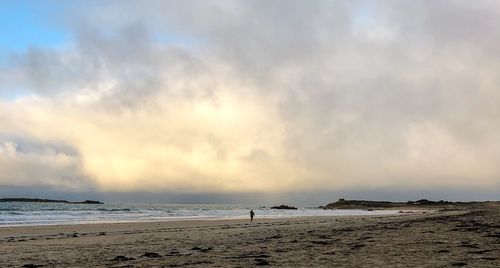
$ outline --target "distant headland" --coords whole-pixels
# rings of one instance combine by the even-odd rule
[[[337,201],[326,205],[327,206],[320,206],[320,208],[329,209],[359,209],[382,208],[388,208],[405,207],[409,208],[416,207],[434,207],[438,206],[459,205],[472,205],[484,203],[487,203],[487,201],[483,202],[477,202],[473,201],[469,202],[454,202],[442,200],[438,201],[433,201],[425,199],[421,199],[416,201],[398,202],[382,201],[354,200],[346,200],[342,198]]]
[[[104,204],[103,202],[92,200],[78,201],[74,202],[65,200],[42,199],[38,198],[0,198],[0,202],[27,202],[48,203],[58,203],[79,204]]]

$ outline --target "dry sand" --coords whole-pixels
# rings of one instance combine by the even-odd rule
[[[8,267],[91,267],[248,267],[259,265],[294,267],[452,267],[457,266],[480,267],[500,267],[500,206],[497,202],[475,206],[384,216],[313,217],[279,219],[257,219],[252,223],[246,220],[229,220],[139,223],[0,228],[0,267]]]

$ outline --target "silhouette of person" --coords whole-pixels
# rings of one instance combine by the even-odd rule
[[[250,212],[250,217],[252,223],[253,221],[253,217],[254,219],[255,214],[253,210],[253,208]]]

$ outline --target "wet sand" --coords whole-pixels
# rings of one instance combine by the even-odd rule
[[[211,220],[166,222],[132,223],[0,228],[0,267],[201,267],[250,267],[259,265],[295,267],[500,267],[500,204],[494,202],[475,206],[430,210],[387,216],[309,217],[278,219],[256,219],[252,224],[247,220]]]

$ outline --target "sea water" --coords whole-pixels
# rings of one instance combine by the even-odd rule
[[[249,218],[249,209],[254,209],[257,218],[278,218],[308,216],[336,216],[359,215],[384,215],[397,213],[397,211],[389,210],[376,210],[372,211],[360,210],[327,210],[316,208],[299,208],[295,210],[283,210],[264,208],[258,208],[246,205],[224,205],[202,204],[164,204],[142,203],[110,203],[98,205],[88,204],[53,203],[7,202],[0,202],[0,227],[15,226],[49,225],[68,224],[108,223],[121,222],[185,220],[208,219],[234,219]]]

